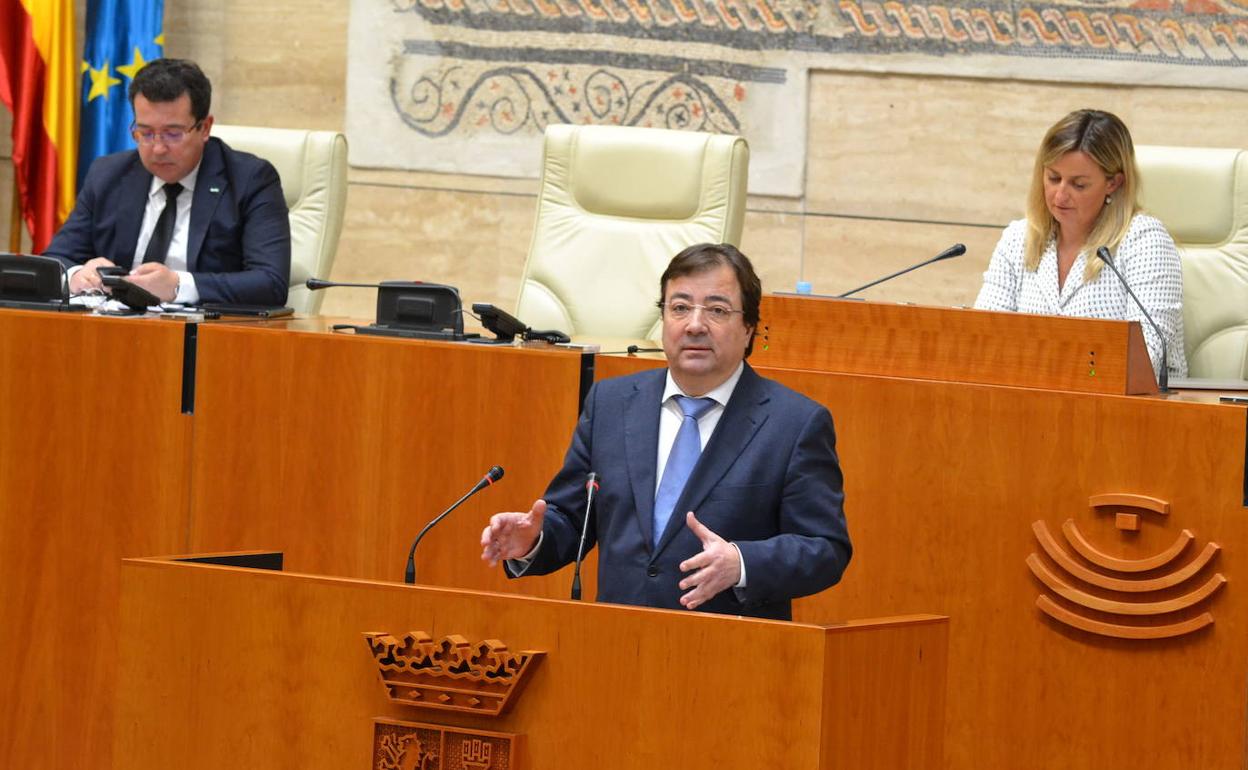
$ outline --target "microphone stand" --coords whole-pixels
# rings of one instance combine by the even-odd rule
[[[934,257],[851,290],[835,296],[835,298],[844,299],[854,294],[932,263],[954,257],[960,256],[966,252],[966,247],[962,244],[955,244]]]
[[[590,472],[587,477],[586,487],[587,493],[587,503],[575,562],[573,579],[571,591],[571,600],[581,600],[581,583],[580,574],[588,528],[588,524],[594,497],[599,485],[596,472]]]
[[[471,497],[485,487],[502,478],[504,473],[502,467],[496,465],[462,497],[443,512],[425,525],[415,538],[409,550],[405,571],[404,582],[410,585],[415,583],[415,569],[414,554],[421,539],[437,524]]]
[[[1168,354],[1166,341],[1160,329],[1142,303],[1135,294],[1125,278],[1113,263],[1108,247],[1102,246],[1097,251],[1097,256],[1108,266],[1122,284],[1131,298],[1137,305],[1157,336],[1162,350],[1162,363],[1157,379],[1159,393],[1166,394],[1173,392],[1168,387]]]

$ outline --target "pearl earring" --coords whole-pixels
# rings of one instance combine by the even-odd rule
[[[1112,196],[1110,195],[1106,195],[1104,203],[1108,205],[1112,203]]]

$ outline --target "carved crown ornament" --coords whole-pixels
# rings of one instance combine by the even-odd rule
[[[1222,547],[1210,541],[1201,549],[1188,548],[1197,539],[1193,532],[1184,528],[1173,543],[1160,551],[1133,558],[1115,557],[1094,545],[1070,518],[1060,527],[1065,544],[1061,544],[1044,521],[1034,521],[1031,528],[1047,560],[1034,551],[1026,559],[1026,565],[1043,586],[1061,601],[1043,591],[1036,600],[1037,608],[1056,621],[1092,634],[1125,639],[1158,639],[1187,635],[1213,623],[1215,618],[1205,605],[1229,581],[1221,572],[1208,574]],[[1165,517],[1171,512],[1169,502],[1150,497],[1126,493],[1094,495],[1089,500],[1090,508],[1103,513],[1113,512],[1115,527],[1126,537],[1140,529],[1141,514]]]
[[[388,697],[394,702],[426,708],[493,716],[504,713],[518,697],[527,677],[545,655],[545,651],[525,651],[512,653],[502,641],[490,639],[471,644],[465,637],[452,634],[435,641],[428,632],[412,631],[400,638],[381,631],[364,633]]]

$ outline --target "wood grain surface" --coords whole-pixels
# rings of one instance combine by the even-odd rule
[[[116,680],[118,583],[121,557],[184,550],[186,529],[190,419],[180,413],[183,324],[0,310],[0,565],[0,678],[6,693],[0,700],[0,766],[64,768],[111,767],[112,701]]]
[[[373,718],[385,717],[523,734],[525,768],[596,767],[612,770],[853,767],[865,770],[928,767],[939,761],[947,621],[932,615],[853,622],[827,627],[433,588],[144,560],[126,562],[121,653],[124,676],[118,695],[117,758],[127,769],[245,767],[310,770],[369,767]],[[510,649],[546,652],[511,710],[497,718],[428,711],[387,701],[363,631],[386,631],[401,635],[412,630],[504,641]]]
[[[791,295],[765,295],[751,363],[758,367],[790,368],[1115,394],[1155,394],[1157,386],[1138,323],[907,305]]]
[[[491,514],[503,510],[529,510],[561,462],[577,416],[581,354],[561,349],[531,349],[385,339],[329,333],[309,322],[297,322],[296,332],[274,325],[225,324],[201,327],[193,454],[191,551],[212,551],[264,547],[286,552],[288,569],[363,578],[400,580],[411,540],[426,523],[461,497],[495,464],[505,468],[505,478],[464,504],[427,535],[416,554],[419,583],[568,596],[571,578],[567,571],[518,584],[480,561],[480,535]],[[592,565],[585,595],[595,595]]]

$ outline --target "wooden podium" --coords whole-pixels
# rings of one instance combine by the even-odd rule
[[[1200,394],[1134,396],[1153,376],[1132,378],[1132,358],[1144,355],[1138,324],[790,297],[767,297],[752,366],[829,407],[846,484],[845,510],[855,555],[840,585],[793,605],[798,620],[929,611],[951,616],[944,767],[948,769],[1093,770],[1242,770],[1248,751],[1248,597],[1239,568],[1248,556],[1246,410]],[[603,357],[596,368],[600,377],[620,374],[644,364],[622,357]]]
[[[983,311],[966,308],[945,308],[786,295],[764,296],[752,364],[759,367],[786,368],[1111,394],[1156,394],[1157,385],[1139,324],[1132,322]]]
[[[110,768],[111,700],[116,680],[116,613],[121,557],[186,550],[191,417],[181,412],[184,325],[9,309],[0,311],[0,566],[0,684],[0,767]]]
[[[115,763],[129,770],[236,767],[311,770],[417,767],[428,770],[468,767],[729,770],[752,768],[924,768],[940,766],[948,620],[930,614],[819,626],[217,566],[163,559],[130,559],[123,566]],[[388,668],[379,667],[366,632],[394,635],[422,632],[439,652],[421,669],[423,698],[467,708],[455,711],[394,702],[381,682],[416,668],[411,657],[386,657]],[[504,713],[489,717],[469,694],[482,670],[502,671],[501,661],[524,655],[528,659],[516,688]]]

